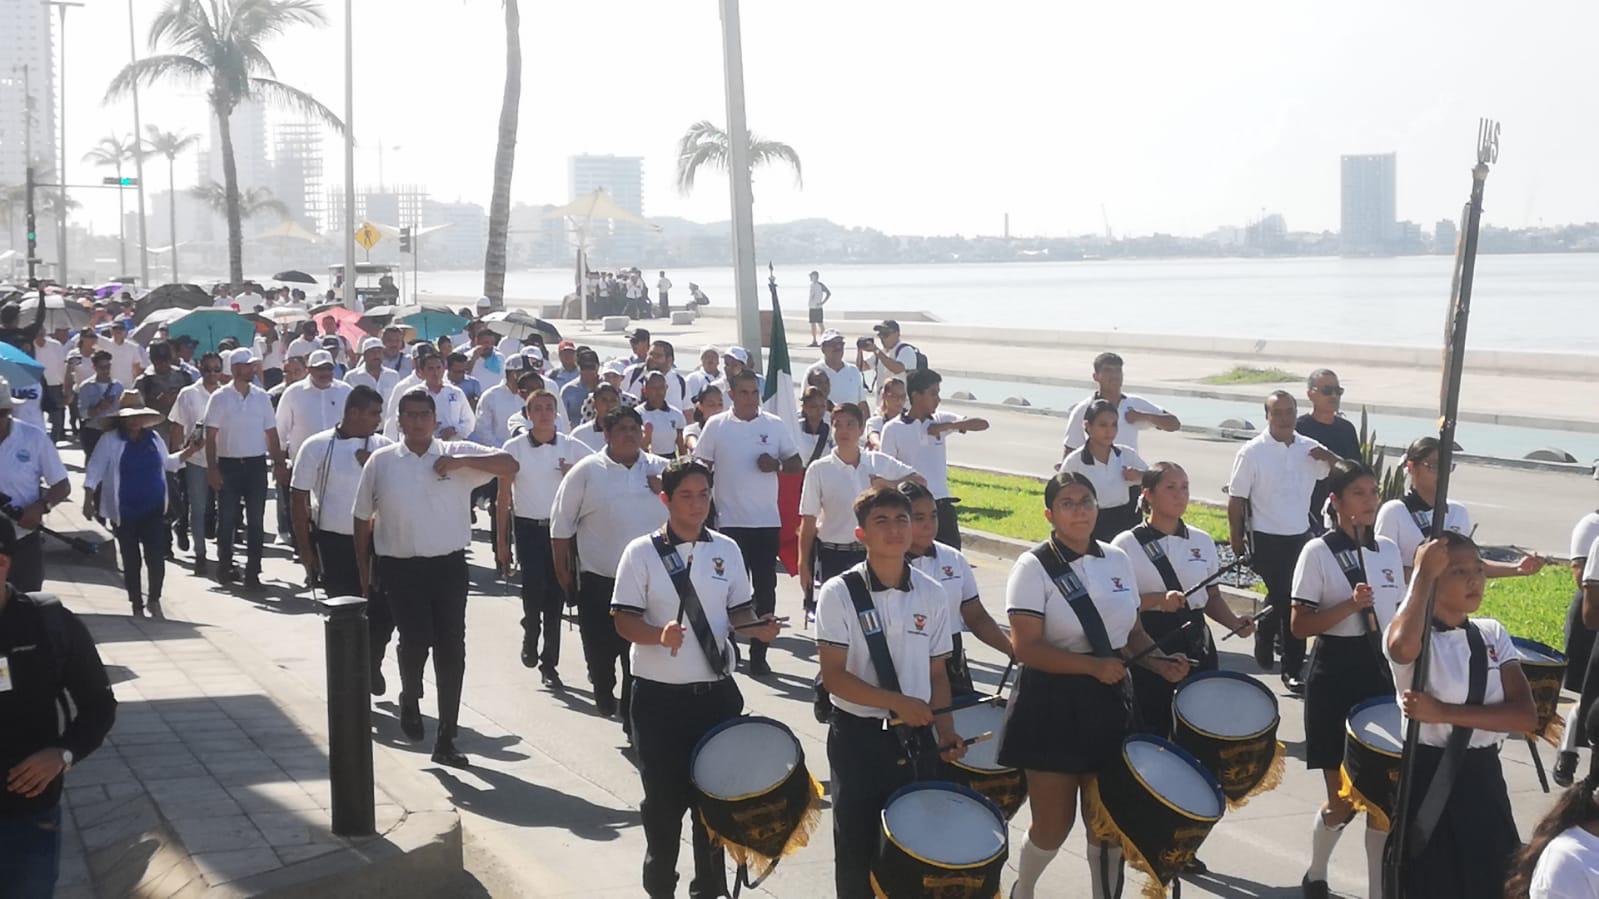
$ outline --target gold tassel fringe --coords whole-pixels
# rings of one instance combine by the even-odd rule
[[[749,867],[753,870],[764,867],[769,870],[780,860],[807,846],[821,818],[820,802],[824,794],[823,788],[813,776],[809,776],[809,800],[805,811],[777,858],[770,858],[747,847],[737,844],[715,831],[701,813],[701,821],[712,844],[722,847],[735,864]]]
[[[1527,734],[1530,738],[1543,740],[1557,749],[1561,748],[1567,723],[1564,717],[1558,712],[1553,714],[1547,725],[1539,733]]]
[[[1340,781],[1339,798],[1346,800],[1353,806],[1356,812],[1364,812],[1368,817],[1368,824],[1375,830],[1386,832],[1390,830],[1391,824],[1387,813],[1370,801],[1359,792],[1351,781],[1345,768],[1341,765],[1339,769]]]
[[[1272,758],[1268,765],[1266,774],[1259,783],[1244,796],[1238,799],[1227,798],[1227,809],[1234,810],[1240,808],[1247,804],[1251,798],[1274,789],[1280,785],[1285,774],[1285,748],[1284,743],[1277,741],[1275,747]]]
[[[890,897],[883,889],[880,885],[874,873],[869,873],[869,879],[870,885],[875,899],[898,899],[898,897]],[[985,897],[979,897],[979,899],[999,899],[1000,894],[996,891],[995,893]]]
[[[1098,840],[1120,846],[1125,861],[1146,876],[1141,895],[1145,899],[1164,899],[1168,894],[1167,887],[1159,881],[1151,865],[1132,841],[1126,838],[1101,800],[1096,778],[1086,778],[1082,785],[1084,822]]]

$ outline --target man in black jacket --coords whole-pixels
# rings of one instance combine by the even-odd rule
[[[60,802],[65,772],[99,747],[114,723],[116,702],[100,657],[84,624],[52,598],[17,592],[7,585],[0,594],[0,769],[6,773],[0,799],[0,892],[25,899],[51,896],[58,876],[61,840]],[[10,522],[0,517],[0,580],[8,574],[17,537]],[[77,714],[62,728],[58,714],[62,697],[69,698]]]

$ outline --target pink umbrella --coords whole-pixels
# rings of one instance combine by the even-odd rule
[[[320,335],[322,331],[322,321],[330,316],[338,322],[336,333],[345,339],[352,348],[358,348],[362,340],[373,335],[360,326],[361,314],[344,307],[324,309],[313,317]]]

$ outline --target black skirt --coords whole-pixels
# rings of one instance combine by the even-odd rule
[[[1599,699],[1599,652],[1590,652],[1582,671],[1580,702],[1574,715],[1568,715],[1565,727],[1577,729],[1576,747],[1590,747],[1583,724],[1594,702]],[[1568,682],[1575,663],[1568,662],[1567,674]],[[1589,631],[1590,636],[1595,632]]]
[[[1177,685],[1158,674],[1139,665],[1130,667],[1137,713],[1136,730],[1169,739],[1173,728],[1172,704]],[[1202,613],[1192,610],[1184,613],[1143,612],[1140,617],[1146,631],[1152,638],[1158,640],[1189,618],[1197,620],[1197,636],[1166,648],[1172,654],[1185,654],[1199,663],[1191,666],[1191,672],[1213,671],[1219,667],[1216,650],[1208,635]]]
[[[998,763],[1008,767],[1065,774],[1095,774],[1116,756],[1126,735],[1132,730],[1133,708],[1126,684],[1106,685],[1087,675],[1068,675],[1044,672],[1022,666],[1008,704],[1003,737],[998,752]]]
[[[1367,637],[1319,636],[1306,668],[1304,705],[1306,765],[1310,769],[1333,770],[1339,768],[1343,761],[1346,724],[1351,709],[1360,702],[1373,697],[1390,693],[1392,689]]]
[[[1140,520],[1135,502],[1127,502],[1121,505],[1099,508],[1093,534],[1094,539],[1101,542],[1110,543],[1116,536],[1138,525]]]
[[[1595,631],[1585,626],[1581,618],[1582,590],[1577,589],[1568,610],[1564,653],[1567,657],[1567,666],[1564,677],[1564,688],[1575,693],[1582,693],[1589,660],[1595,641]]]
[[[1467,750],[1437,827],[1421,854],[1403,867],[1404,896],[1411,897],[1435,897],[1451,899],[1499,899],[1503,894],[1512,857],[1521,844],[1512,813],[1497,746]],[[1412,811],[1420,806],[1443,755],[1441,747],[1418,746],[1415,767],[1416,785],[1411,794]]]

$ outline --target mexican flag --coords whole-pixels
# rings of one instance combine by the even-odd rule
[[[772,322],[770,345],[763,397],[763,408],[788,424],[798,436],[799,420],[797,399],[775,277],[770,274],[769,282],[772,304]],[[799,499],[804,475],[779,473],[779,490],[778,501],[781,527],[780,535],[779,558],[790,577],[798,573],[798,553]]]

